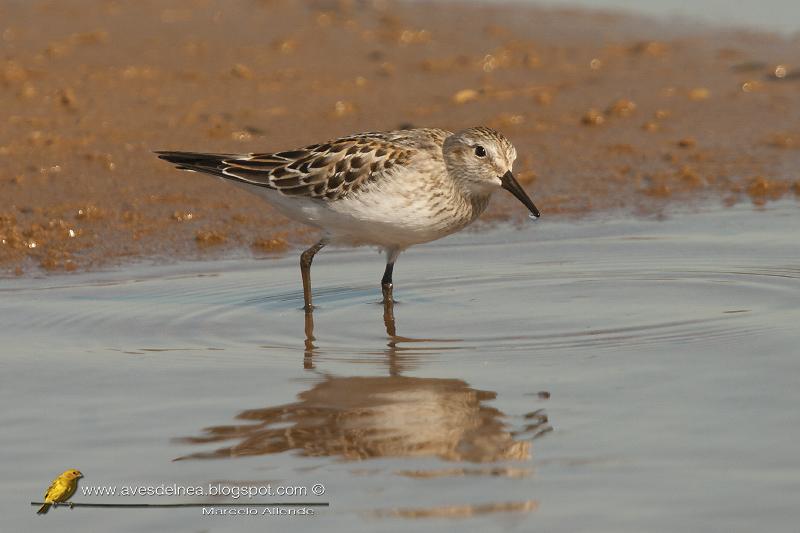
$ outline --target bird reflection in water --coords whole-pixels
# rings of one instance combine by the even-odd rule
[[[307,456],[333,456],[350,460],[384,457],[437,457],[445,460],[481,463],[508,460],[528,460],[531,454],[531,440],[549,430],[546,416],[539,410],[524,416],[524,426],[517,431],[510,429],[502,412],[485,403],[497,397],[494,392],[473,389],[460,379],[405,377],[401,375],[401,343],[415,341],[396,335],[393,305],[384,306],[384,321],[388,337],[389,377],[336,377],[328,375],[310,389],[300,393],[296,402],[277,406],[244,410],[235,417],[248,423],[205,428],[203,436],[184,438],[180,442],[195,444],[230,443],[215,450],[194,453],[178,459],[205,459],[275,454],[293,450]],[[306,313],[306,361],[314,354],[313,314]]]
[[[350,460],[384,457],[436,456],[442,459],[456,461],[487,462],[508,459],[524,460],[530,458],[530,441],[516,440],[504,425],[501,411],[482,403],[495,397],[495,393],[472,389],[462,380],[394,376],[384,377],[328,377],[309,390],[299,393],[299,401],[283,405],[242,411],[236,418],[252,423],[205,428],[205,436],[180,439],[186,443],[203,444],[236,441],[231,445],[208,452],[198,452],[182,458],[221,458],[272,454],[295,450],[305,456],[335,456]]]

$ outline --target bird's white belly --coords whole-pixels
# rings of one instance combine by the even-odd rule
[[[432,204],[429,197],[422,195],[415,197],[378,189],[331,202],[299,197],[287,197],[274,190],[258,187],[246,186],[246,188],[264,198],[289,218],[319,228],[327,233],[333,242],[352,245],[371,245],[401,248],[438,239],[459,230],[472,221],[471,213],[448,206],[443,210],[444,205]]]
[[[326,220],[326,227],[336,239],[355,244],[370,244],[393,247],[405,248],[409,246],[438,239],[461,228],[455,226],[456,220],[434,216],[434,212],[424,202],[416,201],[399,205],[391,205],[395,202],[372,202],[362,197],[357,199],[347,199],[335,203],[330,210],[323,214]]]

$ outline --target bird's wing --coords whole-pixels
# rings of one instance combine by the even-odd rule
[[[372,182],[378,181],[393,167],[406,165],[420,148],[430,148],[435,155],[441,157],[441,142],[446,132],[439,130],[403,130],[394,132],[366,133],[309,146],[293,151],[239,155],[231,154],[209,154],[182,152],[156,152],[161,159],[174,163],[178,169],[198,171],[257,186],[274,189],[284,195],[316,198],[323,200],[337,200],[357,191]],[[420,139],[426,140],[421,146]]]
[[[74,493],[77,487],[77,480],[62,479],[58,478],[52,483],[45,496],[45,501],[50,500],[56,502],[63,502],[70,498]]]
[[[59,478],[57,478],[53,480],[48,488],[45,493],[44,496],[45,501],[46,501],[53,498],[54,494],[56,494],[57,490],[56,491],[58,484],[59,486]]]

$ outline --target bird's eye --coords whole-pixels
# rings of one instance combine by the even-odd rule
[[[479,145],[475,145],[475,154],[476,156],[481,158],[486,156],[486,153],[485,148]]]

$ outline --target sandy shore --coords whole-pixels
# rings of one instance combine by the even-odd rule
[[[790,61],[800,56],[800,43],[765,34],[672,26],[628,15],[514,6],[372,2],[192,1],[93,2],[77,1],[4,2],[0,9],[0,225],[0,271],[13,274],[83,269],[147,258],[166,259],[230,253],[278,253],[312,239],[310,232],[278,215],[256,197],[208,177],[176,171],[150,154],[157,149],[238,152],[286,150],[357,131],[391,129],[407,124],[455,129],[483,123],[502,130],[518,148],[517,172],[546,216],[580,216],[599,210],[622,209],[639,214],[657,214],[668,202],[715,198],[730,204],[745,201],[758,204],[790,194],[800,195],[800,73]],[[486,218],[525,217],[510,196],[499,194]]]

